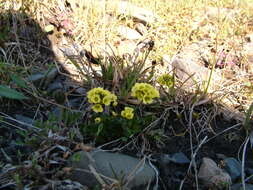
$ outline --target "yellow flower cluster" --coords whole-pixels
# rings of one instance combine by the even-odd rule
[[[97,113],[99,112],[103,112],[103,109],[102,104],[106,105],[104,106],[109,106],[111,103],[114,106],[118,105],[117,104],[117,96],[113,94],[107,90],[102,89],[104,88],[99,87],[98,88],[94,88],[90,90],[87,94],[88,100],[88,102],[94,104],[92,107],[92,110]]]
[[[131,91],[132,92],[131,95],[141,101],[145,104],[150,104],[152,103],[154,98],[158,98],[160,96],[158,91],[152,86],[150,84],[144,83],[136,83],[133,87]]]
[[[133,110],[134,112],[134,109],[129,107],[125,107],[123,111],[121,111],[121,116],[127,119],[132,119],[134,115]]]
[[[171,75],[167,74],[164,74],[162,75],[157,78],[157,82],[161,85],[164,85],[170,88],[171,87],[173,86],[173,77]]]

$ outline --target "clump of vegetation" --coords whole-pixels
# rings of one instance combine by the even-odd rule
[[[124,109],[122,104],[118,104],[117,96],[109,91],[99,87],[90,90],[87,94],[88,102],[92,105],[91,109],[95,112],[94,116],[94,123],[89,121],[87,126],[83,126],[85,131],[92,136],[98,138],[102,136],[106,136],[106,139],[113,139],[121,137],[129,137],[132,135],[134,135],[144,129],[144,124],[150,122],[150,117],[145,117],[141,118],[142,112],[145,110],[140,110],[140,114],[135,114],[133,110],[137,110],[138,105],[124,106]],[[131,96],[137,99],[140,104],[149,104],[153,103],[153,99],[159,97],[159,93],[152,85],[145,83],[137,83],[132,86],[131,92]],[[110,107],[108,106],[113,105],[112,110],[104,109],[103,106]],[[116,124],[117,128],[112,128],[108,126],[115,126]],[[121,110],[120,113],[117,113],[117,110]]]

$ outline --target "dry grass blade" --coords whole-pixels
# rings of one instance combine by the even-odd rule
[[[12,184],[15,184],[14,179],[13,181],[12,175],[15,173],[16,169],[15,167],[10,167],[12,168],[9,168],[0,173],[0,188],[3,188],[7,187]]]
[[[248,136],[245,140],[243,148],[242,157],[242,167],[241,171],[242,173],[241,177],[243,190],[246,190],[246,187],[245,180],[246,182],[245,177],[245,166],[246,152],[247,146],[249,142],[250,138]]]
[[[195,167],[196,167],[196,163],[195,158],[198,152],[201,147],[205,142],[207,140],[207,136],[206,135],[199,144],[197,148],[195,150],[192,155],[190,165],[189,163],[188,172],[186,173],[189,173],[192,166]],[[179,190],[182,190],[184,183],[187,177],[187,175],[186,175],[182,181],[181,181]],[[195,180],[197,177],[197,173],[195,168]],[[199,185],[198,183],[196,184],[197,186],[198,189],[198,185]]]
[[[42,130],[30,124],[25,123],[21,121],[17,120],[6,114],[2,112],[0,112],[1,116],[2,117],[7,119],[18,123],[25,126],[30,128],[31,129],[37,131],[39,131]],[[0,121],[0,122],[4,122],[5,123],[13,126],[18,128],[19,129],[24,131],[26,129],[21,128],[17,126],[13,125],[10,123],[4,121]]]

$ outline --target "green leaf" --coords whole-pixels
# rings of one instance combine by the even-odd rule
[[[0,96],[12,99],[14,99],[18,100],[29,99],[21,93],[6,86],[2,85],[0,85]]]
[[[248,109],[246,113],[246,117],[244,123],[244,127],[247,132],[250,130],[251,130],[251,125],[250,125],[252,113],[253,113],[253,102]]]
[[[96,134],[96,136],[99,136],[100,132],[101,133],[103,129],[103,124],[100,124],[98,127]]]
[[[26,88],[28,87],[26,83],[23,79],[16,75],[11,75],[11,77],[12,81],[16,83],[19,87]]]
[[[114,70],[112,62],[111,63],[110,61],[108,66],[106,66],[102,64],[101,65],[102,73],[104,80],[113,80]]]

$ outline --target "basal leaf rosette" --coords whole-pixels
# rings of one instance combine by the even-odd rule
[[[100,87],[96,88],[94,88],[90,90],[87,94],[88,102],[95,105],[92,106],[92,110],[97,113],[99,112],[103,112],[103,106],[101,105],[109,106],[111,105],[116,106],[117,104],[117,96],[109,91],[104,89]]]
[[[156,98],[160,97],[159,93],[152,85],[145,83],[136,83],[133,87],[131,91],[131,96],[136,97],[137,99],[145,104],[150,104],[152,103],[154,98]]]

